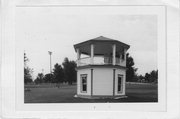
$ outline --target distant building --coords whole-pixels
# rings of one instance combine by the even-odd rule
[[[125,90],[126,68],[126,52],[129,48],[130,46],[117,40],[115,40],[101,36],[96,38],[85,41],[74,45],[75,50],[77,53],[77,96],[80,97],[86,98],[107,97],[119,97],[125,95]],[[81,58],[81,54],[85,54],[89,57]]]

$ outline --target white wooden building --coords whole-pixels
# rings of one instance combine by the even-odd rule
[[[126,67],[126,52],[129,48],[130,46],[117,40],[115,40],[101,36],[96,38],[85,41],[74,45],[75,50],[77,53],[77,96],[80,97],[88,98],[107,97],[117,97],[124,96],[125,94],[125,89]],[[81,58],[82,54],[84,54],[88,56],[86,57]]]

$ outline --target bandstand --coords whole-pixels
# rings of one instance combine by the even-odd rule
[[[126,67],[126,53],[130,46],[117,40],[115,40],[101,36],[96,38],[85,41],[74,45],[75,50],[77,54],[77,95],[78,97],[87,98],[104,98],[109,97],[111,98],[124,96],[125,94],[125,89]],[[88,57],[85,57],[81,58],[82,54],[86,55]]]

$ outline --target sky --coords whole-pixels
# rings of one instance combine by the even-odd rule
[[[67,57],[71,60],[76,60],[76,53],[74,49],[73,45],[97,37],[102,36],[118,40],[125,43],[130,45],[130,49],[128,51],[133,58],[135,63],[135,67],[138,68],[137,73],[143,75],[147,72],[157,69],[157,15],[132,15],[110,14],[78,14],[74,13],[70,14],[62,14],[58,8],[34,7],[36,8],[18,8],[16,14],[16,40],[20,47],[21,46],[29,59],[29,62],[26,64],[31,68],[33,68],[33,73],[34,79],[37,74],[42,72],[45,74],[50,72],[50,59],[48,51],[52,51],[52,66],[56,63],[62,64],[65,57]]]

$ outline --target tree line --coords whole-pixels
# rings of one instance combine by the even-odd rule
[[[158,70],[153,70],[149,73],[147,73],[143,76],[144,75],[135,75],[134,80],[137,82],[143,82],[154,83],[158,83]]]
[[[72,60],[72,61],[70,60],[66,57],[62,63],[63,64],[59,64],[57,63],[55,64],[51,75],[51,73],[46,74],[40,73],[39,73],[34,81],[32,79],[32,75],[33,69],[29,68],[27,65],[27,63],[29,60],[26,56],[25,52],[24,55],[24,82],[25,84],[34,82],[36,84],[45,83],[67,83],[70,85],[77,81],[77,77],[76,68],[77,67],[76,62]],[[157,83],[158,81],[158,70],[153,70],[149,73],[147,73],[143,76],[144,75],[138,75],[137,72],[138,68],[134,67],[135,63],[134,64],[134,59],[130,55],[128,52],[126,55],[126,81],[129,82],[140,82],[153,83]]]
[[[35,84],[46,83],[69,83],[67,84],[71,85],[75,82],[76,82],[77,79],[75,78],[77,78],[76,69],[77,66],[75,61],[71,61],[67,58],[65,58],[62,64],[62,65],[57,63],[55,64],[53,69],[52,74],[50,73],[44,75],[43,73],[38,73],[38,75],[36,79],[34,81]]]
[[[62,65],[57,63],[54,66],[52,73],[42,74],[44,73],[38,73],[38,74],[35,80],[33,81],[32,75],[33,71],[33,69],[29,68],[27,64],[29,61],[29,60],[26,55],[26,53],[24,53],[24,82],[25,84],[32,83],[38,84],[43,83],[67,83],[71,85],[72,84],[77,81],[76,66],[77,68],[76,62],[72,60],[72,61],[70,60],[66,57],[63,62]]]
[[[143,75],[139,75],[136,73],[138,69],[139,68],[135,68],[134,65],[135,65],[134,60],[129,54],[128,52],[126,55],[126,69],[127,67],[126,74],[126,81],[129,82],[138,82],[153,83],[158,83],[158,70],[153,70],[149,73],[147,73],[149,72],[145,73],[144,77]]]

